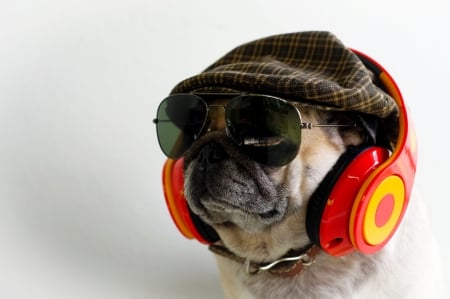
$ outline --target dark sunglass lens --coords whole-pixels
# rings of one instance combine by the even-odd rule
[[[207,105],[202,99],[194,95],[184,94],[170,96],[161,102],[157,112],[157,133],[160,146],[163,152],[170,158],[175,159],[181,157],[192,144],[198,136],[204,124],[207,113]]]
[[[229,133],[234,141],[242,148],[244,152],[257,162],[271,166],[283,166],[290,162],[297,154],[301,141],[300,118],[296,108],[284,100],[268,96],[246,95],[237,98],[231,101],[227,108],[227,126]]]

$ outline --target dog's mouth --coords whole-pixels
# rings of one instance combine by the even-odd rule
[[[257,231],[281,220],[286,214],[288,201],[281,187],[275,186],[263,166],[253,161],[241,153],[237,147],[230,143],[226,136],[216,134],[211,137],[214,141],[200,144],[189,153],[185,160],[185,175],[186,179],[185,188],[185,195],[193,212],[201,217],[203,221],[212,224],[234,224],[247,231]]]

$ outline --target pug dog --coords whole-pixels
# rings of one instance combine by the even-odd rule
[[[328,194],[316,194],[323,187],[334,189],[334,181],[327,179],[347,153],[367,145],[383,145],[385,156],[398,155],[397,146],[407,139],[404,152],[415,146],[415,139],[407,136],[405,127],[406,111],[401,101],[394,99],[382,88],[376,77],[383,79],[383,71],[368,69],[361,59],[328,32],[303,32],[270,37],[248,43],[233,50],[199,75],[181,82],[172,91],[172,95],[161,104],[156,119],[161,148],[170,159],[183,157],[184,193],[190,214],[216,234],[209,248],[215,253],[225,296],[230,299],[299,298],[390,298],[439,298],[442,292],[438,252],[431,231],[425,206],[414,188],[405,187],[412,190],[408,206],[394,233],[384,240],[371,239],[370,233],[364,232],[369,244],[332,254],[330,248],[338,248],[343,240],[337,239],[327,245],[321,244],[319,233],[310,232],[310,222],[316,223],[318,216],[310,211],[318,197],[324,197],[325,206],[337,206]],[[392,164],[415,168],[414,158],[408,156],[406,164],[401,161]],[[344,199],[354,184],[350,180],[341,187]],[[383,226],[376,217],[377,225],[373,231]],[[325,221],[333,224],[335,214]],[[359,239],[352,239],[352,244],[359,244]],[[408,170],[403,179],[408,181]],[[356,158],[351,156],[349,164]]]
[[[215,229],[220,236],[221,244],[236,255],[250,261],[261,263],[269,263],[283,256],[291,250],[308,247],[310,243],[305,228],[306,209],[311,195],[346,148],[359,145],[367,138],[359,127],[339,127],[317,128],[303,132],[301,147],[293,161],[282,167],[267,167],[256,162],[239,151],[226,134],[224,128],[218,125],[221,121],[216,121],[207,133],[194,144],[185,160],[185,195],[192,210]],[[438,298],[435,285],[437,271],[432,260],[437,256],[430,233],[426,210],[419,198],[413,197],[404,220],[396,235],[382,251],[373,255],[355,253],[342,257],[334,257],[322,252],[315,255],[314,262],[297,275],[292,277],[275,276],[269,273],[249,274],[244,265],[222,255],[216,255],[223,287],[227,298],[394,298]],[[308,123],[331,123],[330,119],[342,119],[329,114],[309,109],[301,113]]]

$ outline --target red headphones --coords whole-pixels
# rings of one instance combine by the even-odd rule
[[[342,155],[311,197],[306,216],[306,230],[311,241],[326,252],[334,256],[342,256],[355,250],[368,254],[377,252],[391,239],[401,222],[407,207],[413,185],[416,167],[417,154],[415,133],[400,91],[393,79],[383,67],[365,54],[352,50],[368,68],[372,70],[384,89],[396,102],[399,108],[399,138],[392,153],[386,148],[372,145],[361,148],[351,148]],[[186,238],[195,239],[205,244],[213,243],[219,240],[217,233],[190,210],[184,196],[183,159],[176,160],[168,159],[163,168],[163,186],[166,202],[172,218],[179,230]]]

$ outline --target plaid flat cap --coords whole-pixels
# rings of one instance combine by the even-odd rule
[[[309,31],[271,36],[244,44],[234,49],[199,74],[181,82],[174,87],[170,94],[193,92],[243,92],[268,94],[284,98],[291,101],[297,101],[312,104],[324,109],[354,111],[376,116],[382,119],[397,114],[398,107],[393,99],[373,83],[373,73],[367,69],[356,55],[331,33],[322,31]]]

